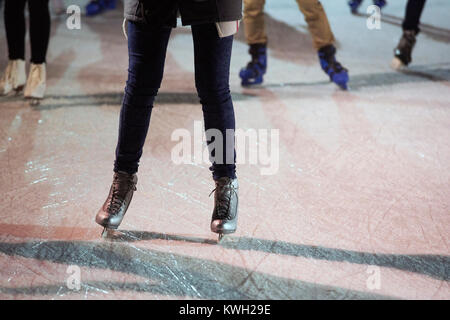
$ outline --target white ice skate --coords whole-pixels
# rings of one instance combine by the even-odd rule
[[[395,70],[402,70],[406,68],[407,67],[398,57],[394,57],[391,62],[390,66]]]
[[[24,93],[25,98],[31,99],[31,105],[35,105],[39,104],[41,99],[43,99],[45,93],[46,87],[46,63],[38,64],[31,63],[30,70]]]
[[[8,64],[4,73],[0,79],[0,95],[6,95],[13,91],[20,92],[23,88],[26,82],[25,61],[20,59],[15,60],[9,60]]]

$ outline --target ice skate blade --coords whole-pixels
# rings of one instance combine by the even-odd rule
[[[121,232],[116,229],[112,228],[104,227],[104,228],[101,234],[101,237],[104,239],[114,240],[122,237],[123,235]]]
[[[391,62],[391,68],[393,68],[395,70],[401,70],[405,68],[406,68],[406,66],[399,58],[395,57],[394,57]]]
[[[105,239],[107,238],[109,233],[109,229],[105,227],[102,232],[101,235],[102,238]]]

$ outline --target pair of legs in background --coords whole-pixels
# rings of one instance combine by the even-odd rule
[[[5,0],[4,16],[9,60],[7,67],[0,81],[0,94],[5,95],[13,91],[20,92],[24,86],[26,88],[24,94],[26,98],[34,98],[38,99],[43,98],[46,87],[46,56],[49,42],[50,32],[50,25],[49,0]],[[29,23],[31,54],[31,64],[28,78],[27,80],[25,69],[25,38],[26,32],[25,9],[26,4],[28,4],[29,16]]]
[[[114,179],[108,197],[96,217],[96,222],[108,229],[116,229],[120,224],[128,207],[136,187],[138,166],[149,127],[153,104],[162,80],[167,47],[172,28],[137,23],[128,21],[129,72],[120,117],[119,134],[114,167]],[[233,105],[229,87],[229,76],[233,36],[219,38],[215,23],[192,26],[195,62],[195,83],[202,107],[206,130],[215,129],[221,132],[223,139],[222,152],[223,158],[213,162],[211,168],[215,182],[215,202],[211,224],[211,231],[221,234],[231,233],[236,230],[238,185],[236,175],[234,139],[225,139],[228,130],[235,130],[235,119]],[[210,149],[210,156],[214,159],[216,150]],[[210,147],[214,141],[212,139],[207,142]],[[226,159],[232,159],[232,163],[226,163]]]
[[[401,38],[397,46],[394,51],[394,58],[392,62],[392,67],[396,69],[409,65],[412,61],[412,51],[414,47],[416,42],[416,38],[420,31],[419,24],[420,26],[420,20],[425,4],[426,0],[408,0],[405,11],[405,16],[402,25],[403,33]]]
[[[332,81],[339,85],[342,89],[347,89],[348,73],[335,58],[336,50],[334,45],[335,39],[330,26],[327,16],[321,3],[317,0],[296,0],[300,10],[304,16],[307,23],[309,31],[313,39],[314,48],[318,51],[319,60],[322,68],[328,75]],[[241,70],[240,75],[244,86],[259,84],[263,82],[263,77],[267,68],[267,47],[268,39],[265,28],[264,12],[265,0],[244,0],[244,18],[245,34],[246,40],[250,47],[249,53],[251,54],[252,58],[251,62],[246,67]]]

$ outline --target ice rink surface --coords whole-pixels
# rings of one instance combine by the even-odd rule
[[[121,98],[127,75],[127,46],[121,31],[120,9],[95,18],[82,18],[82,30],[68,30],[64,18],[53,17],[48,62],[48,95],[39,107],[31,107],[20,97],[0,98],[0,299],[428,299],[450,299],[450,25],[448,0],[432,0],[426,7],[411,67],[402,73],[388,67],[399,38],[406,0],[391,0],[382,15],[381,30],[368,30],[365,16],[351,16],[345,1],[322,0],[337,40],[338,60],[351,71],[350,91],[342,92],[322,73],[304,21],[294,0],[267,0],[266,19],[269,37],[269,68],[262,88],[241,89],[238,72],[250,60],[241,28],[233,49],[231,83],[238,129],[280,129],[279,171],[273,175],[261,175],[259,165],[239,164],[240,203],[238,232],[219,243],[209,229],[213,199],[207,196],[214,187],[207,164],[175,165],[171,160],[171,133],[178,128],[194,129],[194,121],[203,121],[194,85],[192,36],[189,28],[177,28],[172,35],[167,57],[164,81],[154,111],[140,167],[138,189],[118,235],[103,240],[93,218],[106,197],[111,181]],[[3,71],[7,62],[4,27],[0,31],[0,67]],[[80,290],[67,285],[79,271]]]

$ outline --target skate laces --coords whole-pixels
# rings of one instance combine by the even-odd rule
[[[131,188],[134,192],[136,189],[134,182],[130,178],[126,178],[126,182],[120,175],[115,175],[113,179],[112,190],[111,189],[110,199],[108,203],[107,210],[112,213],[116,213],[122,204],[127,193]]]
[[[215,192],[216,207],[216,216],[219,218],[232,218],[228,217],[229,213],[230,205],[233,194],[237,196],[236,188],[232,184],[231,180],[227,183],[222,185],[218,184],[219,185],[210,192],[209,197]]]

